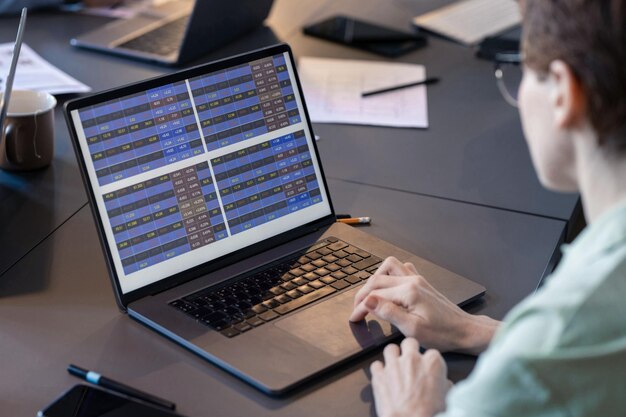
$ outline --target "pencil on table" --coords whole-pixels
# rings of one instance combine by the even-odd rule
[[[347,224],[370,224],[371,222],[371,218],[369,217],[358,217],[354,218],[345,218],[337,219],[337,222],[339,222]]]

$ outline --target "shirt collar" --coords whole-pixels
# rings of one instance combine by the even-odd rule
[[[576,263],[583,263],[587,264],[591,261],[598,258],[598,256],[611,250],[617,246],[626,244],[626,201],[599,217],[595,222],[589,225],[575,240],[571,245],[563,245],[563,253],[572,261]]]

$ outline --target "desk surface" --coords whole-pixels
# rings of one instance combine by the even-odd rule
[[[440,75],[444,82],[429,89],[430,128],[426,130],[396,129],[339,125],[315,125],[316,133],[321,134],[320,151],[337,211],[373,216],[375,223],[368,231],[485,285],[489,293],[483,302],[471,306],[472,311],[501,317],[519,300],[533,291],[550,267],[568,222],[575,216],[577,196],[560,196],[543,190],[535,178],[515,112],[499,96],[493,82],[490,64],[476,60],[468,48],[432,38],[429,47],[402,57],[401,61],[427,64],[429,73]],[[3,374],[0,378],[0,405],[9,415],[30,415],[74,382],[63,370],[70,360],[176,401],[186,415],[204,415],[214,409],[216,415],[328,415],[328,403],[336,415],[363,415],[372,412],[367,370],[371,357],[353,363],[303,391],[282,400],[270,399],[117,312],[69,138],[60,107],[56,112],[55,160],[47,170],[24,174],[0,172],[0,326]],[[306,55],[378,60],[375,56],[300,35],[301,26],[337,12],[352,14],[397,27],[406,27],[407,17],[442,5],[440,0],[392,0],[383,8],[377,0],[355,0],[309,2],[277,1],[266,27],[205,57],[202,62],[284,40],[292,44],[297,57]],[[101,18],[53,13],[31,14],[25,41],[54,65],[99,90],[165,73],[172,70],[68,47],[69,38],[103,23]],[[450,374],[455,381],[466,376],[475,361],[465,356],[449,356]],[[17,18],[4,18],[0,20],[0,43],[13,40]]]
[[[498,91],[491,62],[476,59],[472,49],[430,36],[429,46],[400,57],[396,61],[425,64],[429,76],[439,76],[442,82],[428,87],[429,129],[411,129],[340,125],[315,125],[315,132],[324,139],[320,144],[327,176],[340,179],[488,206],[557,218],[570,221],[576,212],[578,196],[559,194],[545,190],[537,179],[522,132],[518,111],[505,102]],[[319,20],[335,14],[347,14],[367,20],[375,19],[381,24],[399,28],[407,27],[407,16],[414,16],[442,5],[440,1],[416,1],[397,0],[390,2],[396,7],[382,7],[378,0],[361,0],[358,8],[352,7],[350,2],[334,2],[314,19]],[[288,40],[296,55],[375,60],[380,58],[371,54],[297,33]]]
[[[0,327],[3,370],[0,380],[0,405],[6,415],[32,416],[45,403],[76,382],[63,369],[69,363],[76,363],[179,403],[181,413],[191,416],[207,415],[207,410],[218,416],[311,415],[331,415],[363,416],[371,413],[371,396],[367,369],[374,357],[369,356],[328,375],[305,389],[283,399],[270,398],[120,313],[115,306],[89,207],[85,207],[3,276],[0,283]],[[354,212],[363,209],[373,216],[374,224],[365,230],[477,281],[488,289],[485,300],[470,306],[471,311],[500,318],[524,296],[534,290],[559,242],[565,223],[561,221],[366,186],[357,187],[342,181],[329,181],[329,187],[337,209]],[[474,364],[473,358],[460,355],[449,356],[450,378],[457,380],[465,377]],[[399,223],[398,218],[410,220]]]
[[[539,183],[532,167],[516,111],[502,100],[493,81],[491,64],[474,58],[470,49],[432,37],[428,47],[399,58],[403,62],[426,63],[429,73],[441,76],[443,81],[429,88],[430,128],[425,130],[318,124],[314,128],[321,137],[320,148],[327,175],[334,178],[539,215],[570,221],[576,214],[577,195],[564,196],[544,190]],[[86,203],[86,196],[81,185],[60,105],[56,112],[55,159],[50,169],[28,174],[0,173],[0,246],[6,249],[0,260],[0,275]],[[441,6],[439,1],[410,2],[405,0],[394,0],[384,9],[376,0],[349,1],[351,0],[318,2],[277,2],[265,27],[195,62],[199,63],[282,41],[290,42],[297,56],[306,55],[363,59],[380,59],[374,55],[302,35],[299,27],[337,13],[344,13],[371,19],[374,15],[383,25],[407,27],[407,17]],[[173,69],[68,47],[69,39],[103,23],[103,19],[91,16],[75,16],[62,13],[33,13],[24,40],[50,62],[99,91],[165,73]],[[0,42],[11,41],[18,18],[1,18]]]

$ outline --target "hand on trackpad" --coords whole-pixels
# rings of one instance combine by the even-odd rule
[[[351,353],[355,353],[373,345],[378,345],[395,331],[389,323],[372,319],[351,324],[348,320],[354,308],[354,296],[360,287],[357,287],[286,318],[275,323],[275,326],[334,356],[344,356]]]

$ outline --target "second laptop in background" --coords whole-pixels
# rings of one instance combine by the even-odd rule
[[[233,0],[229,1],[205,0],[201,1],[183,0],[173,0],[155,7],[148,12],[142,13],[131,19],[115,21],[71,40],[72,45],[169,65],[183,64],[201,56],[260,26],[269,13],[274,0]]]

